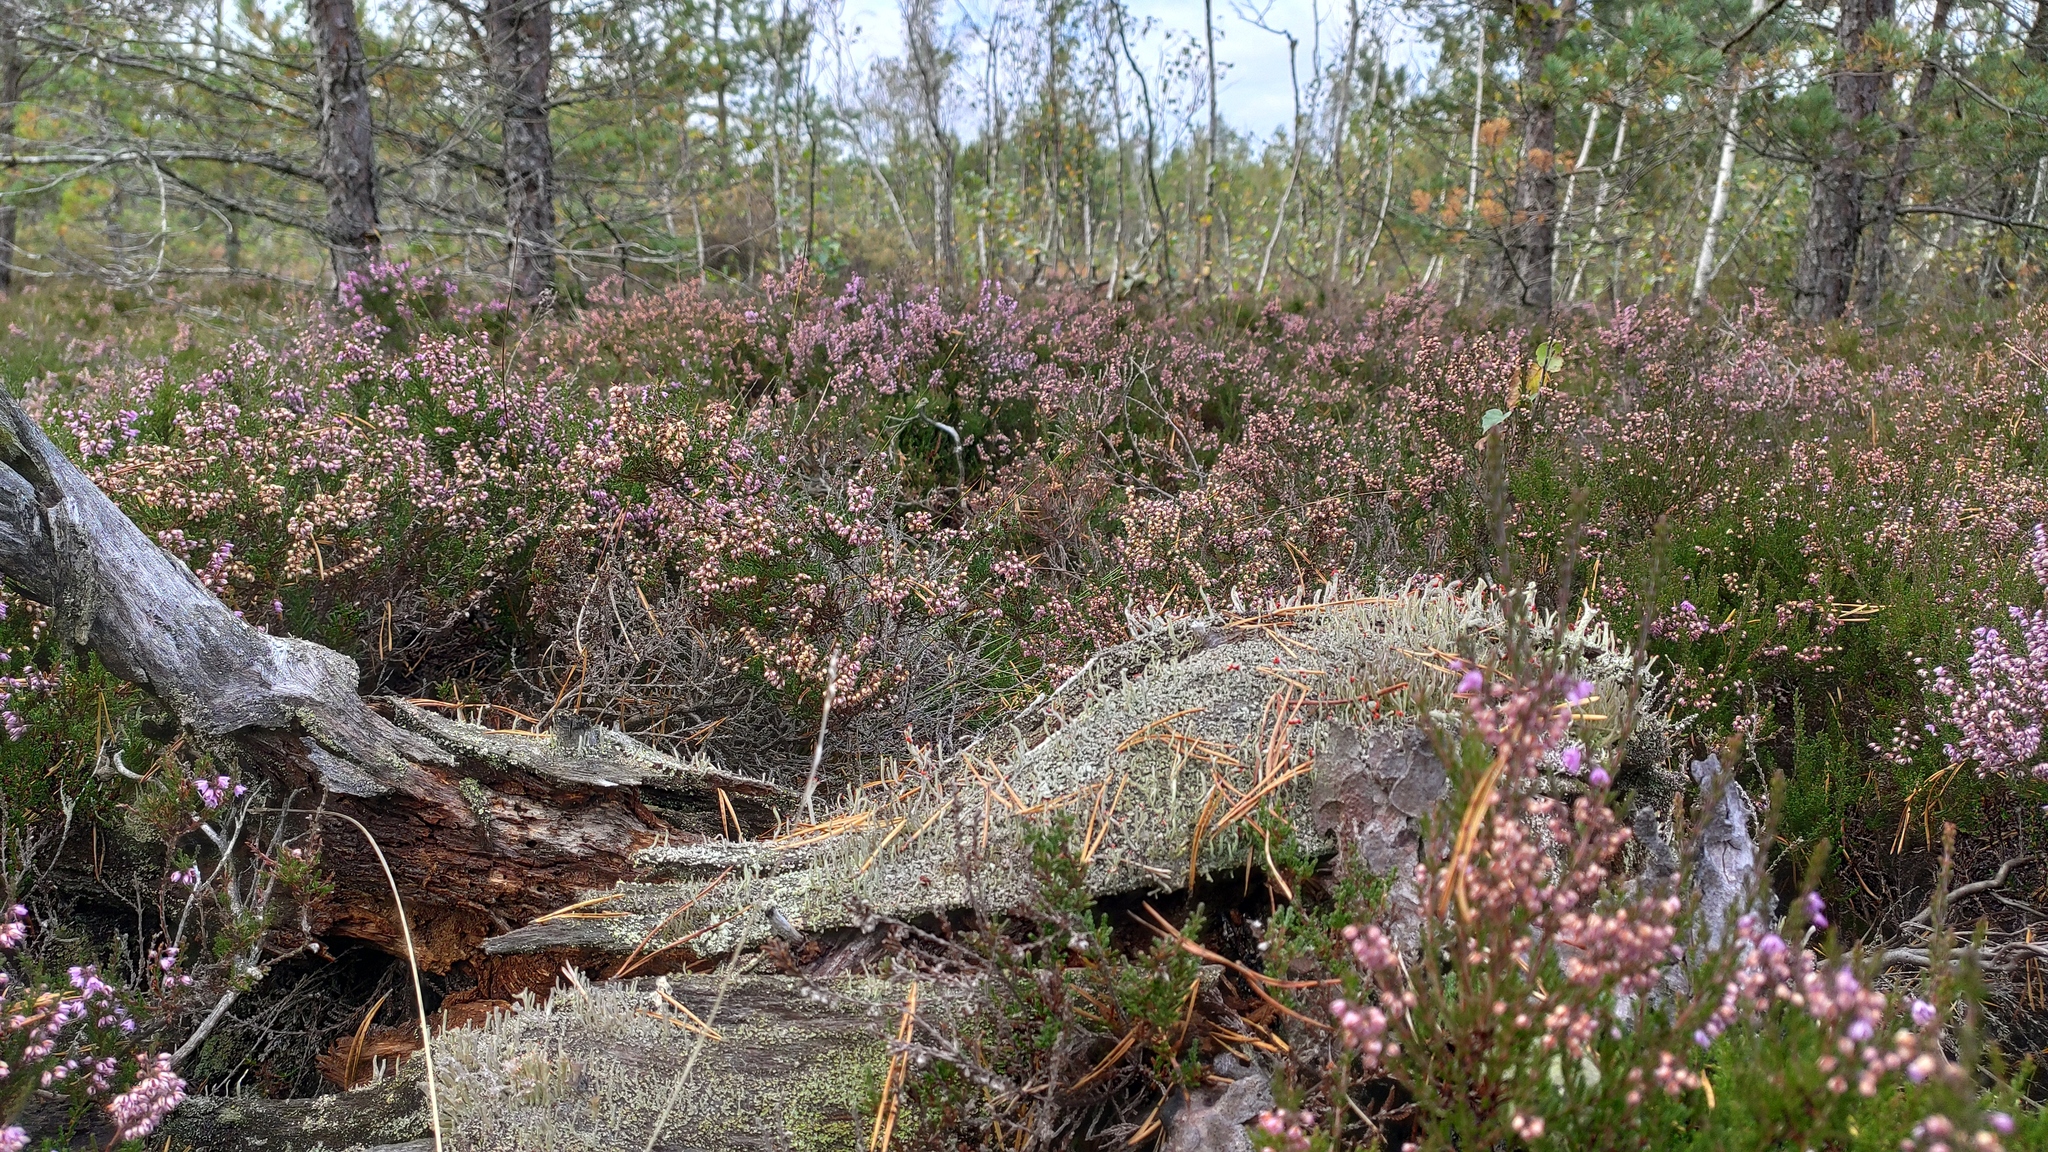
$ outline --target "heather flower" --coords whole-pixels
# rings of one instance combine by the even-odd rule
[[[1962,675],[1937,665],[1928,676],[1929,687],[1945,704],[1944,720],[1959,732],[1958,740],[1944,747],[1951,758],[1976,762],[1980,773],[2048,779],[2048,762],[2042,759],[2043,722],[2048,722],[2048,610],[2009,606],[2006,611],[2016,633],[2017,645],[1996,627],[1981,626],[1970,633],[1972,650]],[[2026,563],[2044,592],[2048,594],[2048,527],[2036,524]]]
[[[194,778],[192,783],[205,807],[210,810],[217,809],[230,798],[237,798],[246,794],[248,788],[237,783],[228,775],[219,775],[211,778],[202,776]]]
[[[1267,1138],[1266,1147],[1284,1152],[1308,1152],[1311,1146],[1309,1134],[1315,1130],[1316,1118],[1312,1112],[1277,1109],[1262,1113],[1255,1121],[1256,1130]]]
[[[185,1099],[185,1082],[173,1072],[169,1053],[158,1053],[154,1060],[138,1054],[136,1058],[143,1072],[134,1085],[108,1103],[107,1108],[115,1126],[117,1140],[139,1139],[150,1134],[164,1118]]]

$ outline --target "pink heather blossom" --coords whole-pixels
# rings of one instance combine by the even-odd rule
[[[1942,719],[1959,731],[1959,738],[1944,748],[1951,758],[1974,762],[1981,774],[2048,778],[2048,760],[2042,757],[2043,724],[2048,721],[2048,610],[2007,607],[2017,645],[1996,627],[1983,626],[1970,633],[1972,650],[1962,675],[1939,665],[1927,676],[1932,693],[1946,702]],[[2048,527],[2036,524],[2027,558],[2028,568],[2044,591],[2048,593]]]
[[[137,1059],[143,1073],[132,1087],[109,1102],[106,1108],[115,1124],[117,1140],[133,1140],[149,1135],[165,1117],[185,1099],[184,1081],[173,1072],[169,1053],[158,1053],[154,1060],[138,1054]]]
[[[1308,1152],[1311,1146],[1309,1135],[1316,1127],[1316,1117],[1312,1112],[1277,1109],[1262,1113],[1255,1121],[1257,1128],[1275,1141],[1274,1147],[1282,1152]]]
[[[1791,1011],[1813,1022],[1826,1036],[1815,1066],[1826,1092],[1874,1097],[1887,1077],[1929,1078],[1946,1067],[1914,1031],[1895,1027],[1907,1007],[1867,983],[1847,958],[1829,961],[1791,945],[1753,912],[1740,917],[1727,941],[1690,958],[1681,947],[1681,930],[1692,931],[1669,884],[1620,880],[1616,859],[1631,836],[1605,801],[1606,772],[1590,771],[1596,789],[1566,804],[1540,790],[1540,767],[1565,738],[1575,685],[1556,676],[1488,683],[1467,702],[1471,729],[1505,756],[1499,793],[1466,858],[1445,849],[1438,863],[1427,853],[1417,870],[1422,908],[1423,956],[1444,955],[1455,980],[1418,980],[1387,932],[1377,924],[1351,925],[1341,931],[1366,995],[1329,1001],[1338,1041],[1370,1074],[1410,1080],[1427,1075],[1438,1092],[1471,1045],[1504,1055],[1527,1050],[1535,1072],[1554,1055],[1570,1062],[1589,1058],[1604,1041],[1645,1026],[1633,1007],[1645,995],[1672,998],[1657,1011],[1689,1043],[1644,1049],[1634,1065],[1607,1066],[1617,1053],[1600,1048],[1604,1078],[1624,1106],[1638,1106],[1647,1092],[1677,1095],[1702,1089],[1705,1054],[1731,1029],[1765,1026],[1770,1013]],[[1544,1140],[1555,1118],[1506,1105],[1492,1123],[1524,1145]],[[1475,1006],[1454,1002],[1465,986],[1490,989],[1482,1025],[1464,1023]],[[1686,991],[1674,993],[1666,975],[1686,961]],[[1809,919],[1825,922],[1818,898],[1803,903]]]
[[[1565,747],[1559,755],[1560,763],[1560,770],[1565,774],[1571,776],[1578,776],[1583,770],[1584,749],[1582,745],[1575,744]]]

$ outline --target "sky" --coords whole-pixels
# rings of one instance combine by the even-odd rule
[[[1218,87],[1220,115],[1232,128],[1260,138],[1286,128],[1293,114],[1286,39],[1257,27],[1245,17],[1263,12],[1264,24],[1291,32],[1300,40],[1299,63],[1304,86],[1307,82],[1319,8],[1322,22],[1322,51],[1326,60],[1343,52],[1345,0],[1215,0],[1218,60],[1225,73]],[[903,40],[899,0],[845,0],[845,20],[854,53],[877,59],[901,55]],[[1164,27],[1200,35],[1204,18],[1202,0],[1127,0],[1130,13],[1137,19],[1151,18]],[[1429,53],[1416,34],[1399,26],[1403,14],[1394,10],[1383,17],[1397,63],[1419,64]],[[968,13],[988,11],[992,0],[947,0],[947,24],[957,26]]]

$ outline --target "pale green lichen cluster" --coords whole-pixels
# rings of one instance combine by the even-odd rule
[[[830,986],[831,1005],[786,977],[732,976],[714,1016],[721,976],[671,976],[670,994],[710,1021],[721,1039],[700,1041],[669,1020],[678,1014],[654,997],[650,980],[559,989],[544,1003],[528,998],[517,1011],[498,1015],[482,1026],[447,1032],[436,1042],[436,1077],[448,1147],[459,1152],[552,1152],[559,1149],[642,1149],[661,1121],[655,1149],[782,1147],[804,1152],[853,1148],[866,1132],[868,1104],[888,1058],[880,1018],[894,1012],[902,992],[875,981],[846,981]]]
[[[1276,731],[1290,744],[1289,763],[1312,763],[1338,726],[1413,725],[1423,716],[1450,723],[1457,712],[1445,652],[1495,659],[1506,630],[1494,594],[1436,586],[1380,597],[1340,597],[1280,616],[1151,621],[1132,642],[1101,654],[1082,675],[975,747],[923,777],[904,772],[885,785],[854,790],[826,813],[857,828],[816,842],[718,840],[649,848],[640,862],[662,881],[628,885],[606,908],[624,916],[582,922],[620,953],[654,942],[690,936],[689,951],[718,957],[762,942],[772,906],[808,933],[858,925],[864,908],[905,917],[958,906],[1005,910],[1034,895],[1027,833],[1057,807],[1094,849],[1086,879],[1096,893],[1175,888],[1187,883],[1191,839],[1219,778],[1244,791]],[[873,980],[836,984],[831,1007],[788,978],[739,975],[683,1090],[674,1090],[698,1038],[663,1019],[646,980],[572,987],[437,1042],[439,1090],[452,1148],[500,1151],[643,1147],[667,1101],[674,1100],[656,1147],[851,1148],[859,1143],[902,990]],[[1598,686],[1602,713],[1575,723],[1575,737],[1597,747],[1619,736],[1630,683],[1648,680],[1589,614],[1560,630],[1566,656]],[[1242,821],[1204,837],[1196,867],[1204,874],[1241,865],[1264,845]],[[1304,849],[1323,850],[1306,809],[1312,770],[1274,794],[1274,805]],[[675,994],[708,1016],[718,977],[675,976]],[[1276,724],[1276,698],[1303,688],[1324,704],[1303,710],[1300,724]],[[1377,715],[1357,701],[1403,681],[1407,689],[1381,697],[1403,713]],[[1133,733],[1174,714],[1172,740],[1131,741]],[[1554,621],[1537,619],[1531,633],[1551,637]],[[1193,739],[1215,754],[1189,754]]]
[[[640,860],[662,882],[623,885],[626,895],[607,906],[625,916],[595,923],[618,951],[630,950],[683,901],[698,897],[657,939],[691,936],[691,951],[710,956],[759,943],[771,930],[764,910],[773,906],[806,933],[856,925],[864,908],[904,918],[958,906],[1005,911],[1033,895],[1027,832],[1056,807],[1073,821],[1077,837],[1095,840],[1087,884],[1097,893],[1163,890],[1187,884],[1192,835],[1219,777],[1240,793],[1251,786],[1273,729],[1276,697],[1305,684],[1317,700],[1353,699],[1405,681],[1409,688],[1384,698],[1404,713],[1375,715],[1360,703],[1304,709],[1301,723],[1282,726],[1297,764],[1325,747],[1334,725],[1413,724],[1421,714],[1451,720],[1455,680],[1440,653],[1495,659],[1507,630],[1494,589],[1431,586],[1381,596],[1329,595],[1324,603],[1281,615],[1153,620],[1133,642],[1105,652],[1040,710],[1006,726],[929,776],[859,790],[828,814],[865,818],[859,827],[814,844],[714,842],[648,849]],[[1634,667],[1605,624],[1587,612],[1562,629],[1564,651],[1598,687],[1604,717],[1575,723],[1575,737],[1596,746],[1616,738]],[[1197,868],[1204,874],[1244,864],[1265,845],[1242,820],[1204,836]],[[1308,772],[1275,794],[1275,805],[1302,849],[1325,850],[1302,809],[1311,780]],[[1196,738],[1245,765],[1233,768],[1187,752],[1186,738]],[[1128,741],[1147,725],[1184,711],[1169,724],[1176,740]],[[1556,621],[1535,618],[1530,632],[1548,641]],[[725,878],[699,897],[706,883],[729,869]]]

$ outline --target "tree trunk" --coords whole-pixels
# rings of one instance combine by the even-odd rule
[[[1462,232],[1461,241],[1469,236],[1476,206],[1479,171],[1479,150],[1485,100],[1485,64],[1486,30],[1484,20],[1476,14],[1473,21],[1475,44],[1474,82],[1475,93]],[[1470,277],[1470,255],[1461,255],[1459,285],[1455,301],[1458,306],[1464,305]]]
[[[485,10],[488,61],[501,110],[503,145],[502,164],[509,249],[508,275],[514,292],[523,299],[534,299],[553,285],[554,236],[553,155],[549,131],[548,94],[552,52],[552,0],[487,0]]]
[[[347,657],[310,642],[259,632],[213,596],[184,564],[146,537],[48,438],[14,400],[0,395],[0,577],[52,611],[52,630],[62,643],[94,653],[109,672],[144,689],[178,718],[191,743],[234,764],[252,780],[268,780],[281,806],[352,816],[374,834],[405,896],[422,965],[439,972],[471,954],[487,934],[555,908],[631,874],[633,853],[660,840],[693,840],[718,830],[718,791],[746,805],[737,812],[759,828],[773,822],[762,801],[784,796],[775,786],[668,759],[610,732],[581,732],[572,743],[457,724],[396,701],[374,708],[357,695],[358,669]],[[379,859],[357,833],[338,822],[323,828],[320,862],[335,884],[336,896],[312,931],[366,940],[397,953],[400,934]]]
[[[1870,34],[1878,23],[1892,18],[1894,0],[1842,0],[1837,27],[1837,59],[1831,83],[1836,121],[1828,153],[1813,169],[1807,226],[1794,281],[1794,315],[1810,321],[1841,318],[1849,302],[1862,221],[1865,148],[1860,130],[1862,123],[1879,112],[1889,82],[1883,61]]]
[[[1542,73],[1576,18],[1574,0],[1566,0],[1557,7],[1518,21],[1522,37],[1520,69],[1520,109],[1523,155],[1514,185],[1501,295],[1524,313],[1539,320],[1549,317],[1553,299],[1553,255],[1556,239],[1559,192],[1555,158],[1557,115],[1556,101],[1543,85]]]
[[[9,152],[13,151],[17,109],[21,94],[26,66],[20,47],[20,15],[14,3],[0,3],[0,136]],[[0,205],[0,293],[13,287],[18,219],[18,206],[10,202]]]
[[[1889,237],[1903,201],[1920,131],[1919,120],[1933,92],[1938,70],[1938,55],[1945,37],[1952,4],[1950,0],[1936,0],[1928,41],[1908,109],[1899,119],[1899,136],[1878,210],[1862,239],[1863,265],[1855,292],[1855,311],[1866,317],[1878,306],[1891,263]]]
[[[918,86],[919,109],[933,154],[933,236],[935,273],[945,282],[952,283],[958,276],[953,204],[956,177],[954,147],[943,118],[943,93],[949,70],[936,45],[936,5],[933,0],[911,0],[904,9],[911,66]]]
[[[2037,0],[2035,15],[2024,41],[2024,56],[2038,65],[2048,65],[2048,0]]]
[[[1738,67],[1731,70],[1729,100],[1725,115],[1713,192],[1689,295],[1689,311],[1696,315],[1704,307],[1715,266],[1720,231],[1726,216],[1738,142],[1739,113],[1745,78]]]
[[[1349,7],[1346,46],[1339,75],[1332,122],[1329,195],[1333,210],[1331,229],[1332,241],[1326,280],[1326,292],[1334,294],[1340,285],[1348,210],[1343,159],[1343,153],[1348,131],[1352,87],[1357,65],[1357,44],[1360,28],[1360,16],[1356,0],[1351,0]],[[1368,108],[1366,115],[1369,125],[1372,109]]]
[[[326,229],[337,284],[368,265],[380,247],[376,197],[373,128],[365,57],[358,29],[353,0],[310,0],[308,16],[316,48],[322,180],[327,189],[329,208]]]
[[[1204,22],[1208,119],[1204,158],[1201,231],[1202,257],[1201,279],[1206,283],[1213,283],[1218,257],[1213,238],[1216,216],[1216,193],[1218,170],[1216,154],[1220,125],[1217,88],[1218,74],[1214,44],[1213,0],[1204,0]]]

